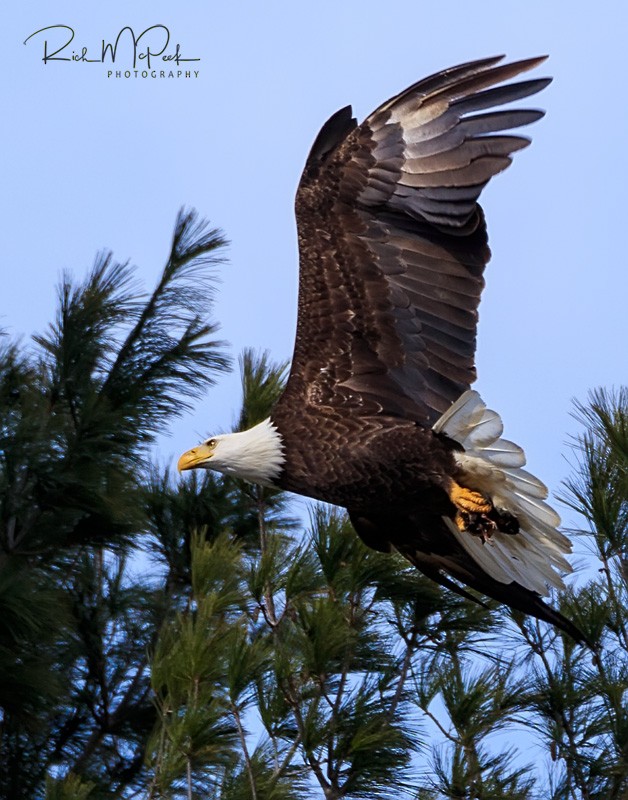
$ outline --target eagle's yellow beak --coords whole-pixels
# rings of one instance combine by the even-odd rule
[[[209,459],[210,459],[213,453],[213,449],[204,444],[200,444],[182,454],[178,461],[177,467],[179,471],[189,470],[200,466]]]

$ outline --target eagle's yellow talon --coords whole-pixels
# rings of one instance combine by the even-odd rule
[[[457,510],[453,518],[456,526],[460,532],[479,537],[484,544],[490,539],[497,526],[488,516],[493,510],[493,505],[483,494],[459,485],[452,480],[448,493],[451,501]]]
[[[492,509],[492,504],[485,496],[480,493],[461,486],[455,482],[453,480],[449,492],[449,497],[458,510],[456,517],[456,524],[460,527],[457,519],[461,516],[460,512],[480,514],[488,514]]]

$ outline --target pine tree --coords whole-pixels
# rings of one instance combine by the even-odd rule
[[[575,647],[567,640],[549,637],[538,625],[522,624],[522,631],[530,649],[528,663],[531,678],[526,704],[532,713],[527,721],[547,742],[555,766],[553,770],[554,790],[551,796],[557,800],[617,800],[628,796],[628,708],[626,701],[628,686],[628,573],[625,566],[628,553],[628,389],[614,393],[599,389],[592,393],[587,404],[577,404],[576,415],[584,429],[573,445],[577,461],[573,476],[566,481],[564,500],[585,521],[585,527],[571,531],[586,543],[590,556],[587,573],[595,576],[578,584],[561,598],[562,610],[573,618],[595,646],[596,654]]]
[[[177,697],[161,674],[155,690],[179,732],[170,737],[166,717],[161,715],[152,752],[153,797],[202,797],[209,787],[216,798],[317,797],[390,797],[405,794],[426,800],[503,800],[623,798],[628,788],[625,694],[626,688],[625,536],[627,517],[628,392],[613,398],[600,391],[580,413],[586,430],[575,446],[580,460],[574,477],[567,482],[567,502],[587,519],[589,530],[579,532],[594,543],[601,563],[601,578],[582,580],[556,600],[596,645],[596,654],[548,626],[490,603],[482,607],[444,592],[396,558],[369,551],[360,542],[341,513],[314,507],[310,532],[304,540],[292,527],[266,523],[264,501],[258,504],[259,548],[232,550],[217,574],[239,582],[238,591],[222,587],[235,605],[196,632],[204,643],[217,630],[221,647],[213,650],[224,671],[204,688],[222,700],[218,717],[236,734],[221,762],[198,751],[182,771],[182,735],[190,702]],[[539,766],[513,745],[526,727],[534,733],[533,746],[546,755]],[[188,681],[188,695],[205,680],[202,674],[177,666],[178,653],[167,668]],[[167,652],[175,652],[182,619],[167,628]],[[202,531],[190,553],[194,563],[198,547],[214,547]],[[240,415],[249,425],[268,413],[262,402],[258,416]],[[179,770],[163,767],[179,754]],[[190,595],[190,609],[200,608],[201,599]],[[263,368],[256,379],[265,385]],[[255,382],[246,384],[251,397]]]
[[[40,797],[47,779],[50,796],[55,796],[54,776],[75,772],[68,785],[83,779],[93,798],[132,784],[142,772],[145,738],[156,716],[149,694],[146,654],[169,602],[165,590],[131,574],[127,562],[144,527],[145,470],[148,448],[168,422],[187,407],[186,397],[211,384],[217,372],[227,367],[222,344],[214,339],[215,328],[196,312],[212,299],[208,267],[219,262],[224,238],[191,213],[179,214],[171,250],[157,287],[146,297],[135,283],[132,269],[103,254],[82,284],[65,275],[59,290],[59,307],[55,323],[28,348],[5,342],[0,357],[0,791],[6,798]]]
[[[455,727],[447,736],[456,746],[457,782],[483,788],[477,797],[496,798],[503,787],[513,797],[528,797],[523,769],[509,770],[505,754],[496,756],[483,749],[483,740],[506,724],[512,711],[520,708],[521,681],[513,678],[511,666],[494,660],[479,675],[470,678],[470,663],[490,639],[495,616],[490,610],[443,591],[403,561],[365,548],[341,512],[314,505],[309,533],[303,538],[290,519],[277,513],[278,493],[210,476],[180,480],[176,492],[195,492],[199,504],[222,485],[242,493],[256,523],[257,538],[237,536],[234,529],[201,524],[198,515],[181,514],[178,524],[169,514],[168,527],[181,532],[176,554],[189,548],[191,577],[178,614],[164,624],[150,668],[160,716],[148,750],[153,773],[149,798],[215,797],[224,800],[317,797],[387,798],[395,794],[417,795],[416,754],[426,751],[425,718],[443,726],[431,709],[435,697],[443,698]],[[246,353],[242,363],[244,403],[239,418],[243,427],[266,417],[280,389],[285,367]],[[434,780],[422,790],[425,798],[434,796]]]
[[[84,282],[63,278],[55,323],[29,347],[2,338],[0,353],[0,797],[57,800],[99,800],[105,798],[268,800],[407,797],[422,800],[619,800],[628,796],[628,566],[628,390],[595,393],[577,409],[583,432],[574,444],[575,466],[563,499],[584,522],[576,534],[591,547],[588,570],[554,601],[586,633],[596,652],[576,645],[560,632],[491,603],[477,604],[437,587],[399,557],[368,550],[355,535],[342,511],[311,504],[309,525],[294,517],[288,495],[202,471],[177,478],[156,464],[150,453],[156,437],[228,364],[214,327],[196,313],[211,301],[211,267],[219,262],[224,239],[190,213],[179,215],[169,259],[153,294],[142,296],[128,266],[102,255]],[[242,399],[235,426],[248,427],[267,416],[283,386],[287,366],[247,350],[241,359]]]

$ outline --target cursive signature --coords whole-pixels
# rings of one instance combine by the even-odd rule
[[[123,27],[112,42],[107,42],[103,39],[98,57],[90,57],[90,52],[86,46],[69,49],[75,37],[75,31],[68,25],[56,25],[45,27],[34,32],[24,40],[25,46],[28,41],[44,34],[42,59],[45,65],[51,61],[58,61],[92,63],[105,63],[108,59],[113,65],[122,53],[132,54],[134,69],[141,61],[147,69],[151,69],[151,59],[159,59],[164,62],[173,62],[178,65],[184,62],[200,61],[200,58],[184,58],[181,53],[181,48],[178,42],[174,48],[170,47],[170,31],[165,25],[157,24],[146,28],[138,36],[130,26]]]

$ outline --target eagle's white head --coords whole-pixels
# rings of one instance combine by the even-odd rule
[[[249,429],[241,432],[216,435],[181,455],[178,462],[179,471],[197,468],[210,469],[257,484],[272,486],[280,474],[285,460],[281,435],[269,418]]]

